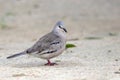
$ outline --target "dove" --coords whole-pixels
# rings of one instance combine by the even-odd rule
[[[61,54],[62,54],[66,47],[66,37],[67,31],[62,21],[58,21],[53,28],[52,31],[51,31],[39,39],[34,45],[27,49],[19,53],[15,54],[12,55],[7,57],[7,59],[15,58],[16,57],[27,54],[43,59],[47,60],[47,63],[44,65],[48,65],[51,66],[56,64],[57,63],[53,63],[49,60],[52,58],[59,56]]]

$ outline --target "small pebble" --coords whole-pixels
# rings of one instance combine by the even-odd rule
[[[118,61],[118,59],[115,59],[115,61]]]
[[[109,54],[111,51],[112,50],[108,50]]]
[[[117,74],[120,74],[120,72],[119,71],[117,71],[113,73]]]

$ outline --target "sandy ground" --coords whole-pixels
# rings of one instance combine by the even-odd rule
[[[120,36],[116,36],[118,37],[109,37],[101,39],[95,40],[86,40],[86,39],[75,41],[70,41],[67,43],[72,43],[76,45],[77,47],[69,49],[68,49],[60,56],[51,60],[56,63],[57,61],[58,65],[52,66],[44,66],[44,63],[46,63],[46,61],[33,57],[27,55],[19,57],[14,59],[8,60],[7,61],[6,56],[10,55],[10,54],[18,52],[28,47],[33,42],[17,43],[9,43],[9,47],[8,44],[1,44],[2,47],[0,51],[0,79],[3,80],[17,80],[15,79],[22,80],[42,80],[40,79],[47,80],[120,80],[120,53],[119,46],[120,48]]]
[[[56,0],[0,0],[0,80],[120,80],[120,0],[68,0],[60,0],[60,3]],[[51,60],[56,63],[57,61],[58,65],[52,66],[43,66],[47,62],[44,60],[27,55],[18,57],[13,59],[7,60],[6,57],[12,54],[22,51],[27,48],[34,44],[36,40],[37,40],[43,35],[49,32],[52,28],[56,21],[63,20],[68,31],[67,37],[69,41],[66,43],[71,43],[76,45],[76,47],[66,50],[63,54]]]

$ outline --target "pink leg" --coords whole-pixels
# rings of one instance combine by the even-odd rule
[[[50,60],[46,60],[49,62],[44,65],[53,66],[57,64],[55,63],[51,63]]]

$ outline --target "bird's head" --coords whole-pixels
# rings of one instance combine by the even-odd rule
[[[58,21],[55,25],[54,30],[53,28],[53,32],[62,33],[67,33],[67,31],[65,27],[64,26],[64,25],[62,21]]]

